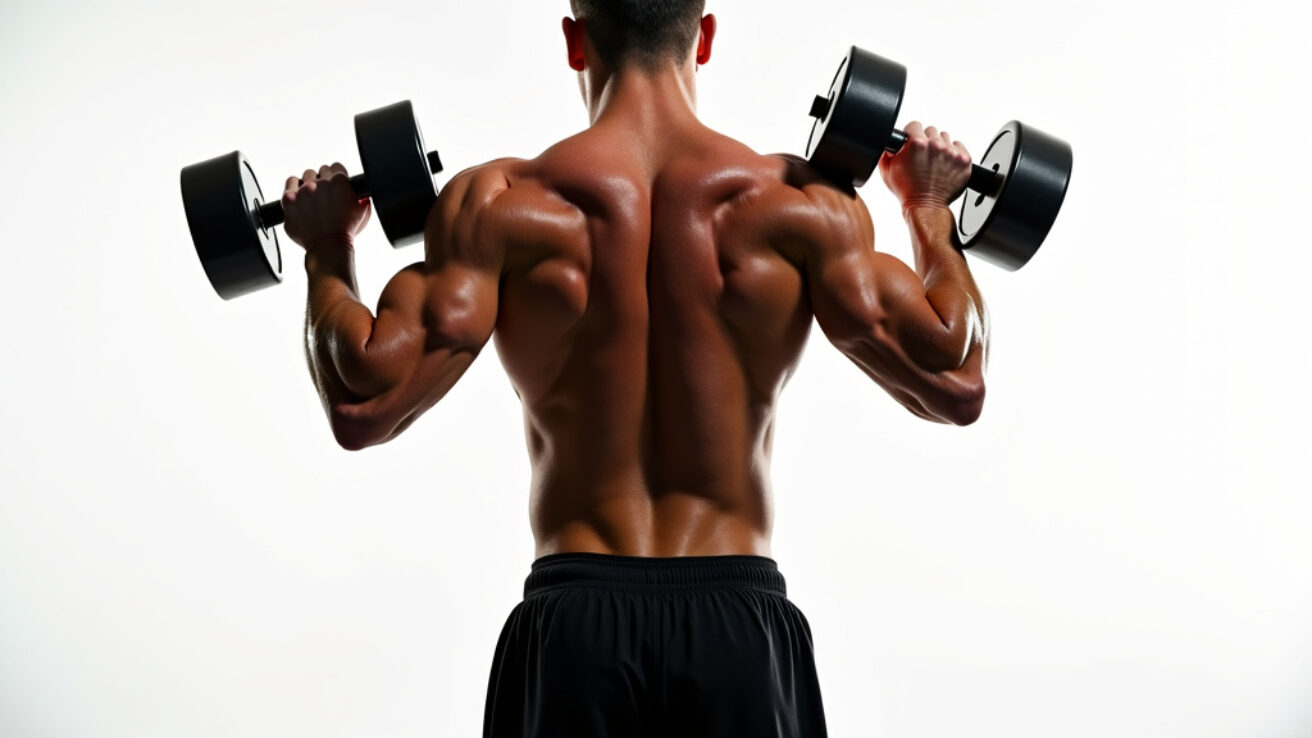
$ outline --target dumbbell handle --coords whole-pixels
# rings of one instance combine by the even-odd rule
[[[984,168],[976,164],[972,164],[972,171],[967,187],[971,190],[982,193],[993,194],[1001,176],[993,170]],[[885,149],[892,154],[898,153],[902,149],[908,137],[903,130],[895,128]]]
[[[279,198],[265,203],[258,208],[258,217],[261,225],[266,229],[272,228],[283,223],[285,219],[285,214]],[[371,191],[366,176],[362,173],[351,177],[349,181],[353,191],[361,200],[370,197]],[[442,171],[443,167],[436,151],[430,151],[426,155],[431,173],[436,174]]]

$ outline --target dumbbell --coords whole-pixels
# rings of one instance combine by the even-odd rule
[[[978,164],[973,165],[956,227],[964,249],[1011,272],[1025,265],[1041,247],[1062,206],[1072,170],[1073,156],[1069,143],[1013,119],[998,132]],[[896,126],[908,73],[904,66],[854,46],[839,67],[827,96],[816,96],[809,115],[815,119],[807,147],[807,160],[819,171],[839,183],[860,187],[868,181],[885,151],[896,154],[906,142],[906,134]]]
[[[267,202],[248,160],[239,150],[181,169],[182,196],[190,233],[207,277],[217,293],[226,300],[281,283],[284,265],[275,228],[285,220],[279,192]],[[397,248],[422,240],[426,220],[437,195],[433,177],[443,169],[437,151],[426,151],[411,103],[407,100],[356,115],[353,123],[364,173],[349,178],[351,187],[360,198],[371,198],[373,209],[390,243]]]

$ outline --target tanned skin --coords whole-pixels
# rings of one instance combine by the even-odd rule
[[[369,219],[369,202],[357,200],[339,163],[289,179],[283,199],[288,236],[305,247],[309,285],[305,339],[310,369],[338,443],[351,451],[386,442],[401,433],[451,389],[491,338],[522,403],[532,470],[530,509],[537,557],[563,551],[651,557],[742,554],[769,556],[772,521],[770,469],[776,402],[799,362],[814,317],[831,343],[914,414],[932,421],[968,425],[981,413],[988,334],[987,311],[960,251],[948,202],[966,187],[970,155],[944,133],[912,122],[904,150],[879,164],[884,181],[902,202],[914,249],[915,269],[874,249],[874,229],[866,207],[852,190],[825,181],[797,156],[763,155],[701,124],[696,116],[695,70],[710,60],[716,19],[708,14],[684,64],[660,69],[610,68],[598,57],[581,21],[563,20],[570,67],[576,70],[592,126],[530,159],[501,159],[461,172],[443,189],[427,222],[425,259],[395,274],[381,295],[376,316],[359,300],[351,241]]]

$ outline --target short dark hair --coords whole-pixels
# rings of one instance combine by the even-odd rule
[[[586,33],[606,64],[617,66],[632,64],[649,69],[667,62],[681,65],[700,31],[700,20],[705,7],[705,0],[571,0],[571,7],[576,18],[585,22]]]

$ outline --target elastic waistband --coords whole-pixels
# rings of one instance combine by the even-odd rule
[[[772,558],[752,555],[692,556],[684,557],[641,557],[579,552],[546,555],[534,561],[525,583],[525,598],[560,586],[586,586],[652,592],[712,588],[748,588],[786,597],[785,581]]]

